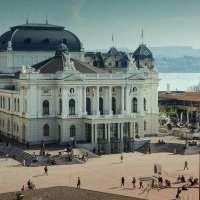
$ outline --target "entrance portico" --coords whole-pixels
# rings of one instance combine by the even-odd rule
[[[95,147],[99,152],[103,151],[104,153],[108,153],[112,152],[113,153],[122,152],[126,150],[128,151],[127,147],[125,148],[124,143],[126,141],[133,141],[135,137],[136,130],[135,129],[136,125],[135,127],[136,122],[134,116],[132,119],[129,114],[129,116],[123,115],[125,116],[119,115],[121,116],[109,117],[105,117],[101,116],[97,117],[94,116],[88,117],[84,119],[85,127],[89,127],[91,128],[86,128],[86,135],[90,135],[90,141],[93,147]],[[130,146],[129,150],[130,152],[131,148]]]

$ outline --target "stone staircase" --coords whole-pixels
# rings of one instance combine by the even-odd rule
[[[12,146],[8,146],[2,145],[0,147],[0,152],[4,154],[5,155],[7,155],[12,158],[23,164],[24,159],[25,161],[27,166],[29,166],[32,162],[34,159],[34,157],[28,153],[23,151],[23,150],[17,147]]]
[[[82,157],[82,155],[87,153],[88,154],[88,158],[95,158],[99,157],[99,156],[86,149],[82,148],[74,148],[73,151],[73,155],[74,153],[75,157]]]
[[[184,154],[186,155],[190,155],[197,154],[200,152],[200,146],[188,146],[185,150]]]
[[[184,154],[185,150],[185,146],[184,144],[172,143],[159,144],[157,143],[151,143],[151,152],[154,153],[167,152],[174,153],[175,148],[176,149],[176,153],[180,154]]]

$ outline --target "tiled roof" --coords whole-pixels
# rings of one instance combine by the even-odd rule
[[[50,58],[32,66],[34,68],[37,70],[40,70],[40,73],[55,73],[59,71],[63,71],[65,66],[65,57],[62,53],[61,55],[55,55],[54,57]],[[75,69],[80,72],[83,73],[104,73],[105,71],[96,67],[90,65],[75,59],[71,58],[72,62],[73,61]]]
[[[159,100],[171,100],[186,101],[191,101],[200,102],[200,92],[172,92],[166,93],[168,92],[160,92],[159,95]]]

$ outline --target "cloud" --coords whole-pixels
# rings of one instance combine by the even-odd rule
[[[84,18],[82,14],[81,13],[82,9],[87,2],[87,0],[72,0],[71,9],[71,18],[74,23],[78,24],[82,24],[84,22]]]

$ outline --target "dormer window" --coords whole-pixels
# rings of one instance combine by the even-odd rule
[[[65,44],[67,44],[67,40],[65,39],[64,39],[61,41]]]
[[[132,91],[135,92],[137,92],[137,88],[135,87],[133,87]]]
[[[26,38],[24,41],[25,44],[30,44],[31,42],[31,38]]]
[[[48,38],[46,38],[41,42],[44,44],[49,44],[49,42],[50,42]]]

